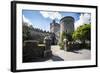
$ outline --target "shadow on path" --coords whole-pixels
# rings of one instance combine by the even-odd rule
[[[72,52],[78,54],[82,54],[79,52],[74,50],[71,50],[67,52]]]
[[[64,59],[62,59],[62,58],[58,56],[52,55],[51,59],[54,61],[64,61]]]
[[[75,53],[80,54],[82,54],[78,51],[85,49],[88,50],[92,50],[88,48],[77,47],[79,46],[76,46],[72,47],[66,51]]]
[[[62,58],[58,56],[52,55],[51,57],[41,58],[31,58],[24,62],[22,63],[33,62],[44,62],[48,60],[57,61],[64,61],[64,59],[62,59]]]

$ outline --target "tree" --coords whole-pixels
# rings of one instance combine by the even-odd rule
[[[67,33],[67,31],[63,31],[61,35],[61,40],[59,44],[60,48],[63,49],[64,49],[64,39],[66,39],[68,41],[72,41],[72,33]]]
[[[30,29],[31,29],[28,25],[27,23],[23,23],[22,27],[23,29],[22,28],[23,32],[23,43],[25,40],[29,40],[31,38]]]
[[[88,40],[90,41],[91,39],[91,35],[90,37],[91,33],[91,24],[85,24],[77,28],[77,30],[73,32],[72,37],[74,40],[79,40],[83,41]]]

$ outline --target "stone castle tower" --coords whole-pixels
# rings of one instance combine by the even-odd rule
[[[58,41],[60,42],[62,37],[62,33],[65,32],[68,34],[71,34],[74,30],[74,22],[75,22],[74,18],[70,16],[65,16],[67,17],[63,17],[60,21],[60,24],[56,23],[54,19],[52,22],[51,24],[50,22],[50,32],[54,33]]]
[[[66,30],[68,34],[69,32],[69,34],[73,32],[74,30],[74,21],[75,21],[73,17],[69,16],[67,16],[63,18],[60,20],[60,32],[66,32]]]
[[[54,19],[51,24],[50,22],[50,32],[55,33],[56,34],[60,29],[60,24],[56,23],[56,21]]]
[[[52,33],[51,37],[53,38],[51,38],[53,41],[53,43],[57,44],[57,41],[58,43],[60,36],[59,38],[60,34],[60,24],[56,23],[56,21],[54,19],[51,24],[50,22],[50,32]]]
[[[75,22],[74,18],[70,16],[65,16],[67,17],[63,17],[60,21],[60,41],[62,41],[62,33],[65,32],[68,34],[71,34],[74,30],[74,22]]]
[[[54,19],[53,21],[50,25],[50,32],[54,33],[55,34],[57,39],[59,38],[60,32],[60,24],[56,23],[56,21]]]

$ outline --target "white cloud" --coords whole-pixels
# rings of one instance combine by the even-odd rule
[[[49,18],[53,20],[54,19],[61,19],[62,17],[62,15],[58,12],[54,12],[44,11],[40,11],[40,14],[45,18]]]
[[[37,24],[37,25],[32,23],[30,20],[23,15],[23,22],[28,24],[27,25],[27,26],[31,26],[31,24],[34,28],[38,28],[42,29],[44,27],[41,25]]]
[[[82,13],[80,16],[79,20],[75,22],[75,29],[78,29],[76,28],[84,24],[90,24],[91,22],[91,14],[87,13]]]
[[[31,25],[32,25],[31,21],[28,21],[30,20],[23,15],[23,22],[27,23],[29,27]]]

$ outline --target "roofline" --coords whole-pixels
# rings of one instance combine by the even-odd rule
[[[63,19],[68,18],[72,18],[75,22],[75,19],[71,16],[67,16],[63,17],[60,21],[60,23]]]

